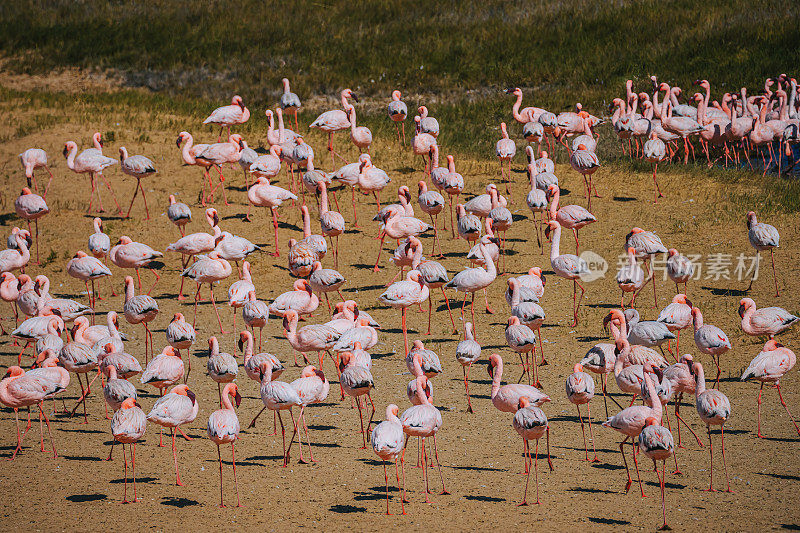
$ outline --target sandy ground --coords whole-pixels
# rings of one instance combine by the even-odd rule
[[[508,309],[502,296],[509,273],[500,277],[488,290],[493,316],[475,307],[483,358],[470,373],[475,414],[467,414],[461,371],[453,355],[458,335],[453,335],[439,294],[432,335],[424,338],[425,315],[414,310],[409,313],[410,338],[422,338],[441,358],[445,372],[435,379],[434,403],[442,410],[444,423],[437,440],[449,496],[433,495],[431,504],[422,503],[421,471],[414,466],[415,445],[410,443],[408,516],[384,516],[382,466],[370,449],[361,450],[357,414],[348,401],[338,402],[334,383],[328,403],[308,409],[317,464],[299,465],[295,451],[289,468],[281,468],[281,439],[272,435],[268,416],[254,430],[244,430],[237,445],[238,473],[243,508],[218,509],[217,453],[205,432],[206,417],[218,407],[215,383],[204,372],[208,336],[218,335],[223,350],[234,353],[238,332],[220,336],[210,303],[201,303],[189,382],[201,405],[198,419],[186,429],[193,442],[178,441],[181,474],[186,487],[175,487],[170,448],[158,448],[157,426],[151,425],[136,450],[140,503],[122,506],[122,463],[103,461],[112,442],[98,387],[89,398],[89,423],[59,415],[52,420],[59,458],[39,452],[35,425],[18,459],[0,464],[4,526],[8,529],[123,529],[127,523],[146,528],[214,530],[232,525],[271,530],[305,527],[364,530],[398,527],[422,530],[432,522],[447,530],[475,529],[501,520],[511,528],[546,526],[558,530],[622,528],[652,530],[661,525],[656,477],[649,466],[642,468],[647,498],[641,498],[635,487],[626,496],[617,432],[595,427],[599,464],[586,464],[574,406],[564,397],[564,378],[593,344],[606,337],[600,319],[620,301],[614,275],[625,234],[635,225],[656,231],[667,245],[688,253],[724,253],[743,254],[751,256],[744,215],[749,206],[731,204],[728,188],[751,193],[756,187],[690,179],[677,165],[660,178],[667,197],[653,206],[650,173],[632,173],[603,168],[596,175],[602,198],[591,203],[598,222],[581,232],[582,246],[610,260],[606,278],[589,283],[579,327],[570,328],[571,284],[551,275],[543,302],[548,317],[542,332],[549,365],[540,369],[544,389],[554,400],[544,408],[550,420],[554,472],[540,467],[541,506],[517,507],[523,488],[521,443],[508,414],[498,412],[490,403],[485,361],[495,351],[506,359],[506,381],[517,381],[516,355],[506,348],[503,332]],[[733,494],[702,492],[708,485],[708,452],[688,437],[678,455],[682,476],[668,476],[669,521],[675,529],[799,529],[797,435],[772,389],[764,394],[764,441],[755,437],[757,385],[740,383],[737,378],[764,341],[743,336],[736,312],[746,281],[703,279],[689,283],[689,295],[707,319],[727,331],[735,348],[723,357],[722,389],[731,400],[733,414],[725,432]],[[3,235],[19,222],[13,214],[13,199],[25,182],[16,154],[33,145],[47,149],[56,178],[48,198],[53,212],[41,223],[43,267],[27,270],[52,277],[52,293],[85,301],[83,284],[65,275],[64,265],[77,249],[85,249],[92,216],[86,215],[88,180],[69,171],[60,153],[65,140],[74,139],[85,149],[94,130],[117,132],[104,153],[116,158],[118,146],[152,157],[161,173],[146,183],[152,220],[143,223],[139,200],[129,221],[109,210],[104,218],[113,242],[123,234],[162,250],[179,235],[164,215],[169,192],[192,204],[195,219],[188,231],[208,231],[196,201],[201,171],[182,165],[174,141],[179,128],[197,132],[202,141],[214,138],[197,120],[181,119],[175,130],[156,130],[146,121],[134,124],[121,115],[70,120],[0,146],[0,173],[7,192],[2,195]],[[377,209],[370,197],[357,198],[362,230],[343,236],[340,270],[348,279],[344,291],[383,324],[379,345],[373,348],[376,416],[379,421],[388,402],[408,407],[398,312],[378,306],[376,298],[395,271],[384,252],[381,273],[373,274],[378,226],[368,221]],[[770,215],[767,220],[781,230],[781,247],[776,256],[782,296],[774,299],[770,272],[758,279],[750,295],[762,306],[776,304],[797,312],[797,215]],[[538,264],[549,274],[548,245],[542,255],[523,196],[526,186],[520,153],[514,164],[514,227],[509,231],[507,271],[519,274]],[[256,210],[253,224],[242,220],[247,203],[240,169],[227,169],[230,207],[217,202],[223,229],[247,237],[271,251],[272,237],[268,211]],[[179,258],[168,253],[155,292],[161,311],[153,326],[157,350],[165,345],[164,329],[174,312],[192,313],[191,300],[176,302]],[[421,176],[419,161],[382,139],[373,149],[374,160],[393,177],[382,199],[390,203],[398,186],[406,184],[414,191]],[[284,255],[277,259],[263,253],[251,257],[259,298],[269,301],[291,286]],[[481,192],[487,181],[499,181],[496,162],[457,161],[471,195]],[[281,379],[290,381],[300,374],[277,320],[264,331],[270,350],[289,366]],[[261,407],[257,385],[242,373],[239,382],[245,398],[238,412],[244,427]],[[566,165],[556,168],[565,192],[563,203],[583,203],[580,177]],[[281,208],[280,240],[284,253],[288,238],[301,236],[298,209]],[[447,232],[444,264],[452,274],[466,266],[464,241],[451,240]],[[10,456],[14,442],[14,412],[3,408],[0,415],[3,455]],[[135,184],[115,167],[107,171],[121,202],[127,207]],[[128,351],[143,359],[142,328],[122,323]],[[784,380],[784,398],[800,415],[800,389],[795,371]],[[308,139],[321,155],[317,165],[330,170],[321,136],[312,133]],[[638,300],[644,319],[657,317],[650,291]],[[97,312],[122,311],[122,296],[100,301]],[[7,339],[1,350],[3,366],[15,363],[17,349]],[[685,411],[693,429],[707,439],[689,398]],[[724,489],[718,443],[715,435],[715,487]],[[675,288],[659,279],[659,308],[667,303]],[[225,466],[226,502],[235,502],[229,461]],[[155,403],[155,391],[138,386],[145,411]],[[348,224],[353,220],[347,190],[338,200]],[[783,334],[781,341],[793,349],[800,347],[797,330]],[[605,415],[600,395],[590,404],[596,421]],[[70,407],[75,404],[77,385],[73,382],[65,396]],[[114,267],[113,283],[119,291],[125,273]],[[222,302],[232,277],[214,291]],[[327,321],[327,310],[321,307],[310,322]],[[570,235],[565,235],[561,251],[574,252]],[[698,356],[690,336],[681,345]],[[225,326],[230,329],[230,309],[223,305]],[[398,493],[392,492],[392,511],[399,510]],[[335,145],[344,148],[347,137],[339,134]],[[434,238],[423,238],[427,256]],[[6,105],[12,120],[24,120]],[[114,204],[103,190],[106,209]],[[336,377],[328,360],[324,372]],[[353,147],[342,150],[353,161]],[[432,487],[439,487],[432,470]]]

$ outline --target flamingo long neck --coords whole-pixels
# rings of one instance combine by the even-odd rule
[[[350,104],[349,105],[345,91],[342,91],[340,95],[342,105],[343,109],[347,109]]]
[[[649,402],[654,416],[660,424],[663,412],[663,408],[652,379],[647,371],[644,374],[645,383],[649,394]]]
[[[703,367],[697,362],[697,371],[695,372],[696,376],[696,398],[699,398],[706,390],[706,385]]]
[[[272,375],[273,373],[271,364],[266,364],[266,371],[263,373],[261,382],[263,387],[264,384],[269,384],[272,380]]]
[[[679,103],[677,97],[677,92],[678,88],[677,87],[675,88],[669,88],[668,91],[669,99],[673,106],[675,106],[679,105]]]
[[[250,359],[253,355],[254,347],[254,340],[252,335],[246,335],[246,342],[245,346],[243,359],[246,366]]]
[[[433,154],[432,161],[432,168],[438,168],[439,166],[439,153],[438,146],[433,144],[432,148]],[[449,163],[448,161],[448,165],[449,167]]]
[[[193,137],[189,134],[186,141],[183,145],[181,149],[182,158],[184,162],[189,165],[193,165],[196,163],[196,159],[192,154],[191,150],[193,146]],[[68,162],[69,165],[69,159]]]
[[[309,238],[311,235],[310,217],[307,210],[303,210],[303,226],[304,238]]]
[[[276,111],[278,119],[278,127],[279,143],[282,143],[286,141],[285,134],[285,130],[282,110],[278,109]]]
[[[698,310],[697,312],[693,314],[694,331],[695,330],[696,331],[703,327],[704,323],[702,313]]]
[[[275,126],[273,113],[268,113],[268,130],[267,135],[268,139],[274,139],[276,135],[280,135],[275,130]],[[278,141],[280,138],[278,136]]]
[[[216,338],[212,338],[210,344],[210,346],[211,356],[218,355],[219,353],[219,344],[217,339]]]
[[[221,404],[223,409],[230,410],[234,410],[233,402],[232,404],[231,400],[231,394],[230,390],[232,389],[232,384],[227,384],[223,393]]]
[[[519,112],[523,98],[522,92],[520,93],[512,107],[513,118],[519,122],[526,122],[525,120]]]
[[[705,101],[701,98],[698,102],[697,111],[697,121],[699,124],[704,125],[707,123],[706,112],[707,105]]]
[[[72,144],[74,145],[70,148],[67,158],[67,165],[69,169],[74,170],[74,161],[77,154],[77,145]]]
[[[474,341],[474,336],[472,323],[468,323],[465,327],[465,336],[466,340]]]
[[[47,301],[51,299],[49,294],[50,282],[48,277],[42,275],[42,280],[40,284],[40,290],[41,294],[39,298],[40,302],[41,300]]]
[[[512,287],[511,304],[512,309],[516,307],[520,304],[520,293],[519,282],[514,283]]]
[[[114,322],[114,316],[109,312],[106,317],[107,327],[109,332],[109,336],[116,339],[121,340],[121,336]]]
[[[560,188],[556,187],[555,192],[551,201],[550,210],[550,217],[555,220],[560,200]]]
[[[495,265],[491,256],[486,249],[485,245],[481,244],[480,248],[482,256],[483,256],[486,267],[486,271],[490,276],[495,277],[497,273]]]
[[[355,107],[351,106],[349,111],[349,115],[351,126],[351,132],[355,132],[357,128],[356,119],[356,114]]]
[[[491,387],[491,399],[494,400],[498,393],[502,382],[503,364],[502,359],[499,359],[497,364],[493,372],[492,382]]]
[[[455,167],[454,160],[452,157],[448,157],[448,171],[451,173],[455,173]],[[436,161],[438,166],[438,146],[434,146],[434,153],[436,157]]]
[[[103,148],[100,142],[101,137],[98,132],[93,135],[93,142],[94,148],[102,152],[102,148]]]
[[[661,114],[662,122],[665,118],[669,118],[669,106],[671,103],[671,101],[674,97],[677,104],[677,100],[672,93],[668,85],[666,88],[666,93],[661,105]],[[657,101],[657,97],[653,99]],[[676,105],[675,103],[671,105]]]
[[[652,103],[653,101],[653,111],[655,115],[659,118],[661,117],[661,107],[658,101],[659,94],[659,90],[657,89],[656,89],[653,94]]]
[[[711,90],[710,87],[710,83],[706,84],[705,85],[705,93],[704,102],[703,102],[706,107],[709,105],[710,99]]]
[[[130,283],[126,283],[125,290],[125,301],[126,303],[134,297],[134,288],[132,280]]]
[[[108,368],[108,381],[112,381],[118,379],[118,376],[116,368],[112,365],[111,364]]]
[[[422,245],[419,243],[414,243],[413,250],[414,248],[414,252],[412,260],[412,269],[416,270],[421,262],[422,256]]]
[[[550,256],[551,262],[557,258],[560,254],[559,252],[561,233],[561,226],[557,225],[553,231],[553,236],[551,245]]]
[[[329,211],[328,198],[327,191],[327,187],[322,182],[320,183],[322,186],[320,192],[320,206],[319,211],[320,217]]]
[[[420,373],[417,378],[417,382],[416,393],[418,399],[421,405],[429,404],[431,403],[427,397],[425,390],[426,380],[424,376]]]
[[[250,270],[250,266],[249,262],[244,262],[242,270],[243,270],[242,279],[246,281],[252,282],[251,277]]]

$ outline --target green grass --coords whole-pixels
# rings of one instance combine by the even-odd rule
[[[87,2],[22,0],[7,4],[0,14],[0,52],[14,59],[6,67],[22,72],[43,73],[64,66],[113,70],[121,74],[127,84],[175,94],[218,99],[240,91],[254,104],[273,103],[282,76],[290,76],[299,95],[332,94],[346,85],[368,95],[386,94],[398,86],[406,91],[447,95],[469,89],[515,85],[532,89],[532,99],[554,109],[572,105],[578,99],[590,105],[608,101],[627,77],[646,80],[651,73],[685,86],[699,76],[728,84],[757,86],[766,77],[800,64],[800,3],[782,1],[734,0],[709,3],[688,0],[599,3],[587,1],[548,0],[541,2],[476,1],[440,2],[396,0],[391,1],[195,2],[149,1]]]

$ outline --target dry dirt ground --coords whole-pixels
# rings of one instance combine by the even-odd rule
[[[200,415],[186,430],[193,442],[178,441],[183,488],[175,486],[170,447],[158,448],[157,426],[151,424],[136,450],[140,504],[118,505],[122,497],[122,464],[104,461],[112,440],[97,386],[88,400],[89,423],[59,415],[52,418],[59,459],[39,451],[35,425],[16,461],[0,463],[4,527],[9,530],[122,529],[132,523],[141,529],[217,529],[230,526],[275,530],[320,527],[332,530],[427,529],[432,522],[445,530],[475,529],[502,521],[512,528],[653,530],[661,524],[658,490],[653,470],[644,463],[645,499],[633,488],[626,496],[617,432],[594,427],[600,464],[584,463],[581,433],[574,407],[564,398],[564,379],[592,345],[607,338],[600,321],[620,300],[614,277],[625,234],[635,225],[658,232],[666,245],[688,253],[733,255],[732,274],[739,252],[751,256],[744,214],[752,206],[732,204],[730,191],[758,194],[757,182],[733,185],[691,178],[681,166],[666,167],[660,182],[668,197],[653,205],[650,174],[601,169],[595,174],[602,197],[591,204],[598,221],[581,232],[582,246],[610,260],[606,278],[589,283],[578,327],[570,328],[571,285],[550,274],[543,303],[548,318],[542,332],[549,365],[541,368],[541,381],[553,400],[543,408],[550,419],[554,471],[540,470],[541,505],[517,507],[523,488],[521,443],[509,416],[490,405],[486,358],[497,351],[506,360],[506,381],[518,380],[517,357],[505,346],[504,327],[508,311],[503,295],[507,272],[488,289],[493,316],[475,306],[483,358],[471,371],[474,414],[466,413],[462,374],[453,354],[457,341],[438,295],[432,335],[424,337],[425,314],[409,312],[410,339],[422,338],[441,357],[444,373],[435,379],[434,403],[442,410],[443,424],[437,440],[449,495],[432,495],[433,504],[422,503],[421,471],[414,467],[414,444],[410,445],[407,516],[384,516],[382,466],[370,449],[362,450],[356,410],[346,401],[338,401],[335,383],[327,403],[308,410],[317,464],[301,466],[294,451],[289,468],[281,468],[281,439],[272,435],[268,416],[254,430],[244,430],[237,445],[238,475],[243,508],[218,509],[217,451],[205,434],[206,417],[218,406],[214,382],[204,374],[208,336],[218,335],[222,349],[235,354],[238,332],[220,335],[210,302],[201,303],[189,382],[200,403]],[[725,329],[734,346],[723,358],[722,389],[731,399],[732,416],[724,433],[733,493],[708,493],[708,451],[687,437],[677,459],[684,475],[668,477],[668,517],[676,530],[799,529],[797,434],[772,389],[764,393],[764,440],[755,437],[757,386],[737,379],[764,342],[742,335],[736,312],[747,281],[702,279],[690,282],[688,294],[709,322]],[[61,154],[64,141],[74,139],[85,149],[95,129],[106,133],[105,153],[115,158],[119,145],[153,158],[160,173],[146,182],[152,220],[144,223],[140,201],[127,221],[109,209],[104,218],[113,242],[123,234],[162,250],[179,235],[165,217],[168,193],[192,205],[194,218],[187,231],[207,231],[197,199],[201,171],[182,165],[174,140],[181,129],[191,130],[200,140],[211,141],[217,136],[199,125],[204,109],[193,118],[154,116],[130,108],[96,117],[77,107],[28,136],[11,136],[0,147],[3,234],[19,223],[12,202],[25,180],[16,154],[31,145],[48,150],[55,178],[48,200],[53,212],[41,222],[43,267],[30,266],[28,273],[49,275],[56,295],[86,300],[83,284],[65,275],[65,262],[87,243],[92,215],[86,215],[88,180],[69,171]],[[373,348],[376,416],[379,421],[388,402],[408,407],[399,312],[380,306],[376,299],[395,272],[385,248],[380,273],[372,273],[379,226],[368,221],[377,209],[371,197],[358,196],[358,210],[363,229],[344,235],[339,269],[348,279],[344,291],[383,324],[379,345]],[[777,304],[797,313],[798,216],[771,214],[765,220],[781,230],[781,248],[775,253],[782,296],[774,298],[770,271],[757,280],[750,294],[760,306]],[[508,273],[521,273],[538,264],[549,274],[548,246],[540,253],[530,213],[522,200],[527,187],[520,153],[513,164],[514,226],[509,232]],[[217,202],[223,229],[246,237],[272,251],[272,230],[268,211],[256,209],[253,224],[242,221],[247,202],[240,169],[227,169],[230,206]],[[162,311],[152,325],[157,350],[165,345],[164,328],[177,310],[191,316],[192,301],[176,302],[180,258],[168,253],[160,271],[162,278],[153,293]],[[382,199],[389,203],[400,185],[415,187],[422,175],[419,162],[386,139],[377,139],[372,158],[393,178]],[[263,252],[250,257],[259,297],[267,302],[291,287],[284,254],[276,259]],[[468,198],[499,177],[496,162],[460,160]],[[265,328],[266,348],[288,365],[282,380],[296,379],[300,370],[292,366],[293,354],[276,319]],[[261,407],[257,385],[242,373],[238,381],[245,397],[238,413],[244,427]],[[566,194],[563,203],[583,204],[581,177],[563,163],[556,169]],[[446,232],[443,263],[452,274],[466,266],[464,241],[452,240]],[[298,209],[281,208],[280,242],[285,253],[288,238],[301,236]],[[107,173],[122,204],[127,205],[135,184],[114,166]],[[2,454],[9,457],[14,447],[13,411],[1,409]],[[783,380],[786,402],[800,414],[800,387],[794,371]],[[127,350],[143,360],[142,328],[121,324],[128,337]],[[2,104],[10,123],[22,128],[30,118],[15,110],[20,101]],[[318,165],[330,170],[322,137],[314,132],[307,137],[320,155]],[[715,487],[724,489],[718,432],[715,436]],[[4,367],[15,363],[17,349],[7,337],[0,354]],[[657,317],[649,290],[637,302],[645,319]],[[123,300],[120,296],[99,301],[97,312],[121,311]],[[689,398],[684,410],[694,430],[707,439]],[[673,285],[659,279],[659,309],[673,296]],[[135,378],[146,412],[157,397]],[[227,504],[234,500],[230,461],[224,472]],[[349,160],[357,157],[344,134],[335,141]],[[800,348],[797,328],[780,337],[789,348]],[[339,205],[350,224],[349,190],[339,195]],[[596,423],[605,415],[600,395],[591,404]],[[708,365],[687,336],[682,346]],[[119,292],[125,272],[114,268],[113,283]],[[329,317],[322,306],[309,322],[322,323]],[[65,395],[69,407],[76,402],[75,380]],[[233,277],[215,288],[221,302]],[[40,108],[37,117],[65,112]],[[230,329],[230,310],[223,304],[225,326]],[[396,491],[392,493],[392,510],[400,510]],[[574,251],[568,234],[561,250]],[[332,364],[326,360],[325,372],[335,380]],[[427,255],[434,239],[423,237]],[[108,282],[101,284],[102,296],[108,296]],[[103,190],[106,209],[114,204]],[[1,311],[8,327],[9,306]],[[249,139],[257,147],[264,136]]]

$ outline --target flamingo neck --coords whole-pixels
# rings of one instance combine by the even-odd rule
[[[108,381],[117,380],[118,376],[116,368],[112,365],[108,367]]]
[[[557,225],[553,231],[553,236],[551,244],[550,256],[551,262],[557,258],[560,255],[559,250],[560,246],[561,230],[561,226]]]
[[[663,408],[652,379],[647,371],[644,374],[645,383],[649,394],[649,402],[654,416],[660,424],[663,412]]]
[[[248,335],[246,338],[246,341],[243,358],[245,366],[249,361],[253,355],[254,347],[254,341],[252,335]]]
[[[696,372],[696,398],[699,398],[706,390],[706,385],[703,367],[698,364],[698,368]]]
[[[327,189],[327,187],[323,187],[320,192],[320,205],[319,212],[320,216],[321,216],[329,211]]]
[[[552,219],[555,219],[559,204],[560,200],[560,188],[556,188],[554,195],[551,201],[550,210],[550,215]]]
[[[74,145],[70,148],[70,150],[67,157],[67,165],[69,169],[74,170],[74,162],[77,152],[77,147],[78,146]]]
[[[223,392],[221,404],[223,409],[230,410],[235,410],[230,398],[230,392],[227,390]],[[228,389],[230,385],[225,387]]]
[[[191,150],[193,146],[193,137],[189,134],[186,141],[183,145],[181,149],[182,158],[184,162],[189,165],[194,165],[196,162],[195,157],[192,155]]]
[[[525,120],[519,112],[523,98],[523,94],[519,94],[516,99],[515,103],[513,104],[512,109],[513,118],[519,122],[525,122]]]
[[[493,372],[492,382],[491,389],[491,399],[494,400],[498,393],[502,382],[503,364],[502,359],[500,359],[497,364]]]

